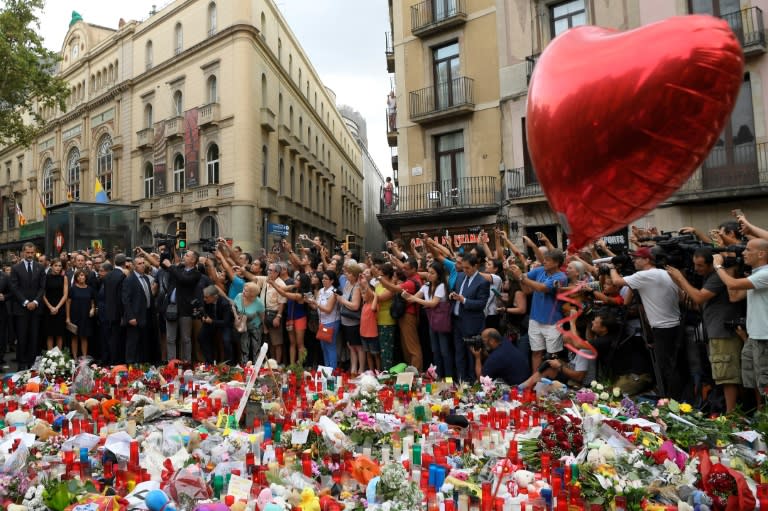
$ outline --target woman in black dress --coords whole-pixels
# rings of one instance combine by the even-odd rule
[[[95,295],[94,291],[86,282],[86,273],[82,270],[77,270],[74,275],[74,284],[69,290],[66,312],[67,317],[66,321],[77,327],[77,333],[72,333],[71,343],[72,357],[78,358],[78,345],[82,348],[80,355],[87,356],[88,352],[88,339],[92,334],[93,318],[96,312],[95,305]]]
[[[45,282],[45,292],[43,300],[46,307],[44,311],[45,315],[44,329],[47,339],[47,350],[53,349],[54,338],[57,346],[60,350],[63,348],[63,338],[66,326],[65,321],[65,306],[68,296],[68,290],[69,284],[64,272],[62,262],[57,258],[51,261],[51,266]]]

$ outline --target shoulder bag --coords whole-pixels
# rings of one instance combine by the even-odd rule
[[[361,306],[358,307],[358,310],[352,310],[343,305],[341,305],[340,313],[342,317],[353,320],[361,320]],[[357,286],[357,284],[353,286],[347,299],[347,300],[351,302],[354,291]]]

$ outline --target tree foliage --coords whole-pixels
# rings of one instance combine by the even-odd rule
[[[45,0],[4,0],[0,18],[0,146],[19,144],[26,147],[30,145],[44,123],[40,113],[41,107],[59,107],[61,111],[65,111],[65,101],[69,93],[67,82],[55,75],[56,65],[60,58],[58,54],[46,49],[38,32],[39,28],[38,12],[43,8]]]

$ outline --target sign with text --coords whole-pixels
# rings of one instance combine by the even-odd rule
[[[290,231],[290,227],[286,224],[268,223],[268,234],[283,237],[287,237]]]

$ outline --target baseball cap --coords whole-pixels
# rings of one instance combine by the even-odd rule
[[[650,259],[654,259],[654,257],[650,247],[640,247],[635,251],[630,253],[632,257],[637,257]]]

